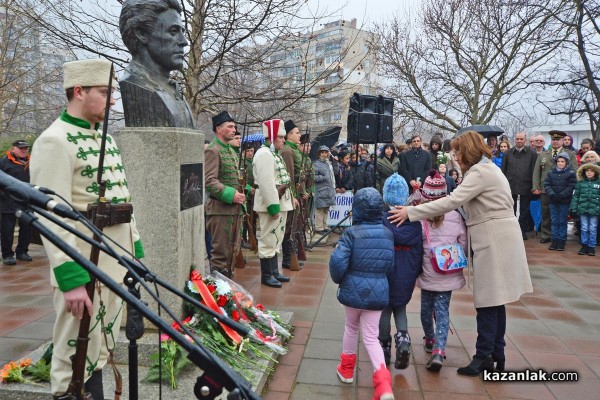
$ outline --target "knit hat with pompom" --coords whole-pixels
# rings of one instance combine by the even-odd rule
[[[421,190],[423,198],[430,201],[445,197],[447,194],[447,187],[446,183],[445,178],[441,176],[437,170],[431,169],[425,181]]]

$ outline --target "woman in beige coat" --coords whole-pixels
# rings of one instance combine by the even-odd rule
[[[480,134],[469,131],[452,140],[452,147],[464,173],[462,183],[447,197],[428,203],[412,207],[398,207],[391,221],[400,224],[406,220],[415,221],[424,219],[429,216],[440,215],[462,206],[465,212],[472,260],[473,288],[474,303],[477,313],[477,332],[476,353],[470,365],[458,369],[458,374],[476,376],[484,370],[492,370],[496,361],[496,369],[503,370],[505,362],[504,356],[506,320],[505,304],[517,301],[523,293],[533,292],[524,246],[518,222],[513,211],[513,202],[509,185],[501,170],[492,163],[490,151]]]

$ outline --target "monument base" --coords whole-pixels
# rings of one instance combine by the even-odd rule
[[[120,149],[128,180],[128,184],[134,207],[134,215],[145,251],[144,264],[159,277],[182,291],[192,266],[199,266],[203,271],[205,259],[203,189],[204,135],[196,130],[180,128],[132,128],[128,127],[118,131],[114,134]],[[160,299],[174,312],[176,317],[181,317],[183,302],[176,296],[161,290]],[[155,303],[146,292],[141,296],[153,309]],[[162,315],[167,318],[163,310]]]

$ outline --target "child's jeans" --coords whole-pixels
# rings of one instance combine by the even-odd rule
[[[598,220],[598,216],[594,215],[586,214],[581,214],[580,217],[581,231],[580,236],[581,240],[581,244],[587,246],[591,248],[595,248],[597,239]]]
[[[362,340],[371,360],[374,370],[378,370],[385,361],[382,347],[381,347],[377,338],[379,329],[379,323],[381,311],[363,310],[345,306],[345,327],[343,339],[343,353],[350,354],[357,354],[359,326],[362,334]]]
[[[552,240],[566,241],[567,237],[567,220],[569,209],[569,204],[557,204],[551,203],[549,204],[551,219],[551,230]]]
[[[379,324],[379,334],[378,339],[382,342],[386,342],[391,340],[391,319],[392,313],[394,316],[395,325],[397,331],[407,331],[407,320],[406,307],[393,306],[389,305],[381,312]]]
[[[440,292],[421,289],[421,322],[426,339],[431,339],[435,338],[435,343],[433,348],[444,351],[446,346],[449,328],[449,307],[452,291],[444,291]],[[433,314],[435,312],[435,328],[434,330]]]

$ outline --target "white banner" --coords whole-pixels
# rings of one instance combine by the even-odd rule
[[[336,193],[335,200],[335,205],[330,208],[327,221],[327,226],[334,226],[336,225],[349,214],[352,208],[353,196],[352,191],[347,191],[344,193]],[[352,216],[343,222],[340,226],[345,227],[352,225]]]

